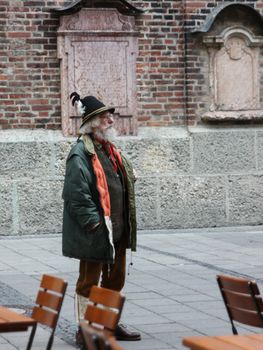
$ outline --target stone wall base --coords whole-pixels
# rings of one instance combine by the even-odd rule
[[[138,176],[136,186],[138,229],[161,229],[251,225],[263,224],[263,127],[241,128],[210,128],[196,127],[189,130],[182,128],[141,128],[137,137],[119,137],[117,143],[122,151],[132,160]],[[59,131],[50,131],[2,130],[0,134],[0,152],[1,156],[0,179],[0,235],[23,235],[43,233],[61,233],[63,201],[61,197],[66,157],[75,139],[63,137]]]

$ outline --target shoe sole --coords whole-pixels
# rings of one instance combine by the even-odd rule
[[[123,337],[116,337],[117,340],[122,341],[140,341],[141,339],[141,337],[133,337],[135,338],[129,337],[131,338]]]

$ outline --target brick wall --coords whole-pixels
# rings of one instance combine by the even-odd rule
[[[137,62],[138,120],[138,126],[161,126],[191,124],[198,122],[200,113],[206,108],[209,102],[207,98],[208,94],[207,54],[204,50],[196,48],[198,40],[185,32],[200,26],[214,7],[226,1],[184,0],[146,0],[142,1],[130,0],[131,3],[144,9],[145,13],[136,19],[136,23],[139,30],[139,54]],[[67,4],[62,0],[51,1],[37,0],[1,0],[0,7],[0,128],[4,129],[15,128],[34,128],[61,129],[60,102],[60,76],[59,61],[57,57],[57,46],[56,31],[60,22],[56,15],[50,13],[49,8]],[[259,11],[263,11],[263,0],[247,0],[241,2],[253,6]]]
[[[61,123],[60,116],[60,80],[59,63],[56,50],[57,49],[56,30],[58,23],[58,19],[51,15],[47,8],[54,5],[54,1],[50,1],[2,0],[0,4],[0,94],[0,127],[4,129],[11,128],[38,128],[55,129],[60,128]]]
[[[144,9],[146,13],[137,20],[137,25],[140,33],[139,42],[139,52],[137,74],[137,80],[139,115],[138,117],[139,125],[164,126],[175,124],[177,125],[184,124],[184,66],[184,30],[182,13],[183,5],[183,1],[166,0],[162,1],[159,0],[155,1],[133,1],[135,5]]]

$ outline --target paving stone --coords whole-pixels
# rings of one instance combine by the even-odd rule
[[[142,342],[120,342],[126,350],[184,350],[182,339],[186,336],[231,334],[231,326],[216,283],[216,275],[220,273],[228,273],[257,279],[259,286],[263,291],[263,274],[262,269],[263,249],[263,227],[249,227],[182,230],[150,231],[139,233],[139,249],[133,256],[134,265],[130,271],[124,291],[126,300],[121,320],[142,333]],[[78,261],[61,257],[61,235],[43,235],[37,236],[0,236],[0,297],[2,305],[23,310],[29,315],[42,273],[50,273],[68,280],[69,284],[59,321],[53,349],[57,350],[75,349],[74,338],[76,327],[74,316],[74,301],[75,285],[78,274]],[[0,348],[4,350],[23,348],[22,344],[27,340],[27,333],[0,335]],[[38,333],[34,343],[34,350],[43,349],[49,332],[38,326]],[[240,326],[240,333],[261,332],[250,327]]]

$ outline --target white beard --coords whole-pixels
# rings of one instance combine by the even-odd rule
[[[110,142],[115,140],[117,136],[117,130],[112,126],[108,128],[107,129],[102,131],[102,130],[97,129],[92,133],[100,139],[104,140],[105,141],[110,141]]]

